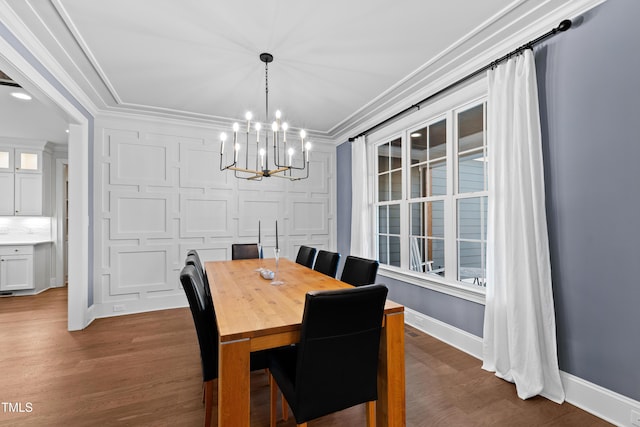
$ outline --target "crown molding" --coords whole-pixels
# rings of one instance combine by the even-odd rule
[[[573,19],[607,0],[564,0],[559,6],[557,1],[530,2],[521,0],[515,2],[475,29],[449,48],[347,118],[329,131],[328,135],[338,143],[342,143],[391,116],[420,101],[442,89],[556,26],[564,19]]]

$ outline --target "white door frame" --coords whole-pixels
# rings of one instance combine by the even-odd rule
[[[0,36],[0,68],[8,74],[15,77],[20,76],[20,84],[40,101],[57,109],[69,120],[69,218],[69,231],[68,273],[69,277],[68,296],[68,330],[79,330],[84,328],[92,321],[88,304],[89,276],[89,261],[87,256],[89,247],[89,175],[88,171],[89,157],[89,119],[46,78],[5,39]]]

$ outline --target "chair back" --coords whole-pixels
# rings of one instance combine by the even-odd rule
[[[338,264],[340,259],[340,255],[339,253],[320,250],[317,255],[315,263],[313,269],[326,275],[335,278],[337,273]]]
[[[387,288],[383,285],[371,285],[359,287],[327,291],[314,291],[307,293],[298,348],[295,385],[297,402],[292,405],[298,423],[309,420],[362,403],[377,399],[377,374],[380,338]]]
[[[313,266],[316,254],[316,248],[306,246],[302,245],[299,249],[296,260],[296,263],[303,265],[311,269]]]
[[[375,283],[375,281],[379,265],[378,261],[376,260],[367,259],[353,256],[347,256],[341,276],[340,280],[355,286],[361,286]]]
[[[193,265],[200,274],[202,278],[203,288],[203,295],[205,295],[205,302],[208,306],[212,306],[212,300],[211,293],[207,276],[202,263],[198,254],[196,250],[190,250],[187,254],[185,265]]]
[[[200,348],[201,360],[204,382],[217,378],[218,370],[218,353],[217,349],[218,335],[217,325],[213,306],[209,307],[204,292],[204,285],[202,276],[196,266],[187,264],[182,270],[180,276],[181,283],[187,297],[194,322]]]
[[[247,259],[255,259],[259,258],[258,245],[254,243],[250,244],[232,244],[232,260]]]

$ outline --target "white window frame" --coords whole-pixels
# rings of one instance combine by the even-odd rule
[[[401,219],[400,227],[401,263],[400,268],[380,263],[378,276],[387,277],[481,304],[485,303],[485,288],[466,285],[457,281],[457,257],[456,204],[460,196],[457,191],[457,154],[456,145],[457,129],[453,129],[455,113],[466,109],[486,100],[487,91],[486,78],[483,77],[458,89],[443,97],[423,106],[415,112],[369,135],[367,145],[372,154],[369,158],[369,170],[374,171],[369,177],[374,201],[371,206],[372,222],[371,234],[376,237],[372,243],[372,253],[378,255],[377,238],[378,230],[377,211],[379,205],[388,204],[388,201],[378,202],[378,162],[377,150],[379,146],[398,138],[402,140],[402,167],[403,175],[402,198],[399,202]],[[451,166],[447,168],[447,194],[445,198],[445,263],[447,267],[446,278],[410,270],[409,239],[409,205],[422,199],[409,200],[409,171],[410,167],[409,134],[443,117],[447,118],[447,136],[455,143],[447,143],[447,157]],[[472,195],[488,195],[485,190]],[[470,197],[472,193],[464,193],[463,198]]]

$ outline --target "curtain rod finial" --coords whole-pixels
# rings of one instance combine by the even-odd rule
[[[562,21],[557,28],[557,30],[562,32],[568,30],[572,25],[572,21],[568,19],[566,19]]]

